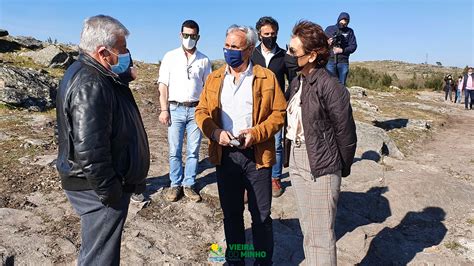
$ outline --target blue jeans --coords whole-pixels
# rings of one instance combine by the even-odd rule
[[[283,157],[282,159],[283,154],[282,135],[282,130],[279,130],[274,136],[275,140],[276,156],[276,162],[272,167],[272,178],[280,179],[282,174],[282,163]]]
[[[349,63],[336,63],[333,61],[329,60],[326,66],[326,68],[331,75],[338,78],[340,83],[344,85],[345,87],[346,83],[346,80],[348,75],[349,69]]]
[[[190,107],[178,106],[174,104],[170,104],[170,108],[171,124],[168,128],[169,154],[170,172],[171,187],[180,186],[190,187],[194,185],[197,173],[199,157],[199,149],[202,135],[194,119],[195,107]],[[186,159],[184,175],[183,177],[182,156],[182,150],[185,131],[187,136]]]
[[[457,102],[461,103],[461,92],[460,90],[456,90],[455,99],[455,103],[459,103]]]
[[[67,197],[76,213],[80,216],[81,224],[81,246],[77,262],[77,265],[120,265],[120,252],[122,231],[127,216],[131,193],[123,193],[119,202],[109,206],[104,206],[94,190],[86,190],[84,191],[65,191]]]

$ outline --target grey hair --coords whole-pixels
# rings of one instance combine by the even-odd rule
[[[249,26],[241,26],[234,24],[227,29],[226,36],[235,31],[241,31],[245,33],[246,37],[246,42],[247,46],[250,46],[255,47],[256,44],[258,39],[256,31],[251,27]]]
[[[118,36],[128,37],[129,33],[128,29],[120,22],[116,19],[112,17],[104,15],[98,15],[85,19],[83,28],[81,33],[81,37],[80,41],[79,48],[83,51],[91,53],[95,52],[96,48],[100,46],[104,46],[109,48],[113,47],[116,43]]]

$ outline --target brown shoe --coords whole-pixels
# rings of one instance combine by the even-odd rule
[[[281,185],[281,182],[279,178],[272,178],[272,196],[275,198],[280,197],[283,193],[283,189]]]
[[[194,202],[198,202],[201,201],[202,198],[201,197],[192,187],[184,187],[184,195],[190,199],[190,200]]]
[[[176,187],[171,187],[167,189],[165,197],[168,202],[173,202],[177,201],[180,197],[182,193],[182,187],[180,186],[174,186]]]

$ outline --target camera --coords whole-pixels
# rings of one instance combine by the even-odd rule
[[[343,44],[344,38],[343,34],[339,31],[336,31],[332,37],[332,45],[333,47],[337,47],[342,48]]]

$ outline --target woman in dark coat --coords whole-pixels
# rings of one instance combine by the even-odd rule
[[[348,90],[326,71],[325,67],[329,56],[329,48],[327,38],[320,26],[308,21],[302,21],[293,28],[292,36],[286,57],[287,64],[300,71],[300,75],[294,79],[289,89],[289,101],[287,109],[287,119],[288,123],[286,137],[291,143],[291,149],[289,166],[292,185],[295,191],[300,218],[300,222],[304,236],[305,265],[336,265],[336,243],[334,228],[337,203],[340,191],[341,177],[349,175],[355,152],[357,139]]]

